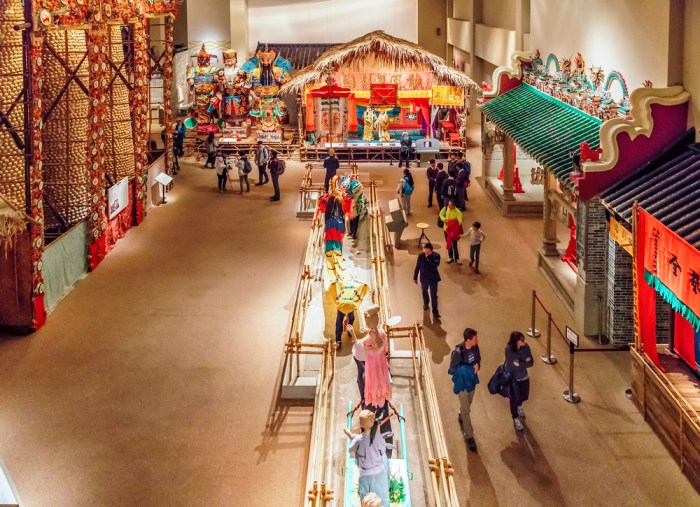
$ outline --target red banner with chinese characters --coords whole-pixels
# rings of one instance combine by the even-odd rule
[[[656,348],[657,343],[656,338],[656,295],[654,289],[645,281],[644,274],[645,271],[644,264],[646,245],[645,239],[648,235],[647,230],[648,221],[642,217],[642,212],[640,209],[637,215],[638,219],[637,233],[638,237],[637,256],[635,260],[635,270],[637,293],[637,304],[638,328],[639,338],[644,352],[657,366],[661,367]]]
[[[640,230],[639,241],[644,243],[644,269],[659,280],[676,298],[690,309],[696,316],[700,316],[700,252],[665,226],[651,215],[639,208],[639,223],[646,232],[643,236]]]

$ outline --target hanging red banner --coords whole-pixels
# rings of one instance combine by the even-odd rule
[[[700,316],[700,252],[644,210],[639,209],[639,222],[646,232],[642,237],[640,233],[639,241],[644,243],[644,269],[659,280],[676,298],[690,309],[696,316]]]

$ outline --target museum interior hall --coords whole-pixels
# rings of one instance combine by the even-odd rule
[[[205,506],[303,507],[700,506],[700,11],[700,0],[113,0],[0,0],[0,507]]]

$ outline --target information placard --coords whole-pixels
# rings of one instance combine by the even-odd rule
[[[572,330],[569,326],[566,326],[566,339],[572,344],[577,347],[579,346],[579,335]]]
[[[124,177],[122,180],[108,189],[108,217],[110,220],[128,206],[129,198],[129,184],[128,177]]]

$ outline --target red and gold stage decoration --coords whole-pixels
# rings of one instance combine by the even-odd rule
[[[431,113],[431,106],[465,108],[465,89],[476,89],[476,84],[461,72],[448,66],[442,59],[411,42],[393,37],[381,31],[376,31],[326,51],[311,65],[302,70],[282,88],[283,93],[300,95],[306,108],[304,132],[311,143],[326,138],[327,134],[319,128],[317,112],[308,110],[315,105],[307,97],[316,87],[332,85],[349,91],[348,100],[347,123],[340,126],[348,134],[341,139],[334,138],[332,142],[353,140],[371,142],[377,140],[367,123],[372,122],[377,131],[381,131],[378,141],[385,142],[397,138],[397,131],[405,130],[410,131],[412,136],[430,135],[435,118]],[[351,98],[355,101],[355,109],[351,105]],[[359,119],[358,129],[353,128]]]

